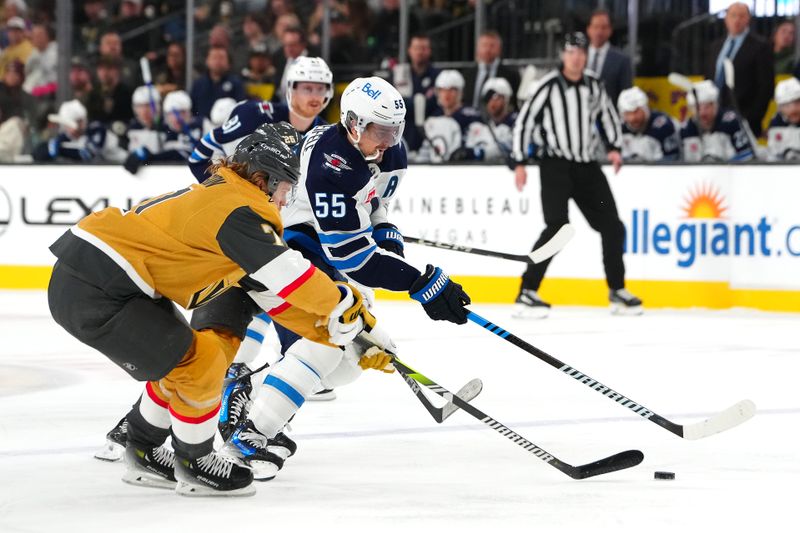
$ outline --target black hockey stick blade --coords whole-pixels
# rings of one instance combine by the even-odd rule
[[[440,424],[459,409],[452,401],[448,401],[443,407],[436,407],[428,398],[419,386],[418,381],[413,377],[398,371],[398,375],[403,379],[415,395],[420,401],[435,421]],[[468,402],[475,398],[481,392],[483,384],[480,379],[476,378],[464,385],[456,394],[459,399]],[[414,374],[423,382],[427,378],[418,374]]]
[[[395,357],[393,363],[396,370],[408,380],[412,379],[425,386],[440,396],[452,402],[464,411],[548,464],[574,479],[584,479],[633,467],[639,464],[643,459],[643,453],[637,450],[631,450],[614,455],[586,465],[574,466],[561,460],[525,438],[503,424],[479,410],[471,404],[464,401],[422,374],[412,369]]]
[[[454,244],[432,241],[416,237],[404,236],[404,241],[411,243],[477,255],[492,257],[527,263],[540,263],[548,259],[563,249],[575,234],[574,227],[567,223],[562,226],[553,237],[541,246],[530,253],[525,255],[508,253],[482,249]]]
[[[660,426],[678,436],[690,440],[695,440],[728,430],[739,425],[753,417],[756,411],[756,405],[751,400],[743,400],[706,420],[694,424],[682,425],[671,421],[594,379],[507,331],[486,319],[470,311],[466,317],[473,322],[564,373],[577,381],[602,394],[607,398],[627,408],[636,414]]]

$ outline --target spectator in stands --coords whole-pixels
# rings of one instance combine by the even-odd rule
[[[681,140],[675,125],[669,116],[658,111],[651,111],[649,107],[648,98],[644,91],[635,86],[621,92],[617,104],[617,108],[623,120],[622,129],[622,149],[621,154],[624,161],[673,161],[679,159]]]
[[[399,54],[400,16],[400,0],[382,0],[381,5],[381,9],[377,12],[373,29],[374,50],[373,57],[375,60],[380,61],[390,58],[397,58]],[[417,16],[413,11],[409,11],[408,31],[410,36],[421,30],[421,25]]]
[[[741,120],[734,111],[721,108],[719,101],[719,90],[711,79],[694,84],[693,90],[687,94],[687,101],[691,116],[679,131],[683,146],[683,160],[690,162],[699,162],[703,161],[714,162],[743,161],[752,159],[754,155],[753,147],[742,127]]]
[[[426,120],[424,129],[427,138],[431,140],[436,153],[444,161],[454,158],[458,160],[469,159],[477,159],[475,152],[464,150],[468,129],[473,122],[480,121],[480,114],[476,109],[463,105],[463,93],[465,85],[464,77],[456,70],[443,70],[437,77],[435,84],[438,105]]]
[[[256,98],[262,100],[268,100],[274,89],[271,84],[274,78],[275,70],[271,63],[271,59],[267,52],[265,44],[250,49],[246,67],[242,70],[241,75],[245,86],[245,90],[250,97]]]
[[[592,14],[586,29],[586,33],[590,41],[587,68],[595,72],[603,82],[607,93],[612,103],[616,103],[621,92],[631,87],[633,83],[631,59],[618,48],[611,45],[609,41],[613,33],[613,27],[610,13],[605,9],[597,9]]]
[[[244,37],[247,49],[266,49],[267,45],[267,31],[266,20],[261,14],[255,13],[248,13],[244,18],[242,24],[242,33]]]
[[[282,49],[280,53],[276,55],[273,63],[275,67],[275,92],[273,98],[273,102],[281,102],[285,100],[286,76],[290,67],[296,58],[309,55],[307,44],[304,32],[298,27],[292,27],[285,30],[282,37]]]
[[[771,160],[800,160],[800,80],[792,77],[778,83],[775,89],[775,99],[778,106],[778,111],[770,123],[768,131],[768,149]]]
[[[515,95],[520,83],[520,77],[518,69],[504,66],[500,63],[503,45],[501,36],[495,30],[486,30],[479,37],[475,53],[476,66],[464,70],[465,84],[463,98],[465,102],[476,109],[480,104],[480,97],[484,83],[490,78],[499,77],[506,79],[511,86]],[[512,96],[512,105],[516,105],[516,100]]]
[[[72,58],[69,79],[72,98],[81,102],[84,106],[88,104],[89,97],[93,89],[93,82],[89,68],[80,57]]]
[[[120,36],[141,28],[146,25],[149,21],[143,12],[143,0],[124,0],[120,3],[119,12],[113,25],[114,29]],[[160,45],[160,29],[153,31],[145,31],[127,39],[125,43],[125,52],[128,57],[137,60]],[[153,55],[150,59],[154,59]]]
[[[176,90],[186,90],[186,53],[183,44],[179,43],[171,43],[167,48],[165,65],[162,70],[155,75],[154,82],[162,98],[166,96],[169,92]]]
[[[215,101],[221,98],[229,97],[238,101],[245,99],[246,95],[242,81],[237,75],[231,73],[230,58],[228,49],[212,45],[207,54],[206,63],[207,70],[205,74],[194,81],[191,90],[191,99],[193,107],[193,112],[196,117],[205,118],[210,117],[210,111]]]
[[[774,69],[776,75],[787,74],[791,74],[794,65],[795,55],[795,22],[786,20],[782,22],[776,27],[772,36],[772,42],[774,58]]]
[[[714,82],[721,91],[725,85],[724,69],[723,65],[726,58],[732,60],[735,70],[735,96],[742,114],[755,135],[759,136],[762,128],[761,123],[773,94],[774,84],[774,56],[767,41],[749,30],[750,12],[746,4],[739,2],[731,5],[726,11],[725,22],[727,36],[716,41],[709,47],[706,69],[706,77]],[[723,103],[729,102],[729,91],[725,90]]]
[[[282,49],[283,45],[283,37],[286,30],[293,28],[302,28],[301,19],[294,13],[287,13],[277,18],[274,24],[272,25],[271,30],[267,37],[269,50],[273,56],[273,63],[283,53]]]
[[[29,124],[35,110],[35,101],[32,96],[23,90],[23,85],[25,77],[23,63],[15,61],[7,65],[0,84],[0,120],[5,121],[12,117],[18,117],[22,118],[26,125]]]
[[[226,25],[222,24],[216,24],[209,34],[209,47],[220,47],[229,50],[231,49],[231,38],[230,33]]]
[[[57,43],[53,41],[50,28],[42,24],[34,24],[31,31],[31,41],[34,48],[25,66],[25,81],[23,88],[29,93],[38,98],[53,96],[57,88],[57,76],[58,48]]]
[[[87,161],[94,160],[118,163],[123,161],[127,154],[119,145],[118,137],[98,122],[87,123],[87,110],[78,100],[71,100],[61,104],[58,113],[49,115],[48,119],[59,126],[59,132],[57,136],[37,146],[33,153],[34,160],[43,162],[50,161]]]
[[[121,78],[128,87],[139,85],[141,81],[140,67],[138,58],[135,59],[125,56],[123,52],[123,46],[120,34],[114,31],[108,31],[101,36],[99,47],[99,57],[106,57],[116,59],[120,66]]]
[[[332,9],[330,19],[330,33],[331,37],[330,46],[330,62],[334,78],[342,77],[343,73],[336,68],[339,67],[350,67],[349,71],[352,75],[352,66],[366,63],[366,51],[364,45],[357,40],[354,34],[354,26],[345,11],[336,9]],[[363,73],[365,76],[369,73]]]
[[[440,70],[432,65],[432,50],[430,38],[422,33],[411,36],[407,52],[409,61],[409,66],[399,64],[394,67],[392,83],[406,97],[407,117],[415,117],[415,107],[414,96],[421,93],[425,98],[425,117],[437,106],[434,84]],[[403,135],[408,149],[416,152],[420,147],[424,138],[419,128],[409,126],[404,129]]]
[[[6,0],[3,4],[3,10],[1,21],[6,22],[14,17],[18,17],[26,21],[28,20],[28,8],[26,2],[23,0]],[[3,27],[0,31],[0,50],[1,50],[9,45],[7,28]]]
[[[2,78],[8,65],[14,62],[19,62],[24,65],[34,48],[29,39],[25,36],[26,24],[22,18],[18,17],[10,17],[6,23],[6,28],[9,45],[0,54],[0,78]]]
[[[100,36],[107,31],[110,25],[110,18],[106,10],[105,2],[102,0],[87,0],[82,3],[82,12],[76,13],[74,25],[75,26],[74,41],[75,51],[84,55],[94,56],[99,53]]]
[[[121,65],[119,59],[111,56],[101,56],[97,63],[96,72],[97,84],[89,96],[87,107],[90,122],[98,121],[107,127],[111,126],[116,122],[121,122],[125,127],[133,117],[131,105],[132,91],[121,79]]]

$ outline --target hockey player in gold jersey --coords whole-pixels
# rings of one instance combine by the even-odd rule
[[[53,318],[73,336],[104,354],[138,380],[147,382],[144,393],[128,415],[128,441],[125,457],[129,467],[123,479],[132,483],[177,489],[183,495],[245,495],[254,493],[250,470],[212,451],[223,379],[253,314],[264,309],[278,322],[309,339],[329,345],[347,345],[361,330],[376,325],[357,289],[348,284],[332,281],[299,253],[286,247],[281,238],[282,227],[278,210],[298,179],[299,161],[271,126],[243,140],[230,160],[215,167],[213,176],[203,183],[141,202],[126,212],[112,207],[86,217],[50,246],[57,258],[47,294]],[[172,302],[194,311],[191,327],[180,315]],[[218,298],[214,312],[203,312],[202,304]],[[162,445],[171,432],[174,455]]]

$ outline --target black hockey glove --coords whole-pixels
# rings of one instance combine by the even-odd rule
[[[377,245],[383,249],[400,256],[404,258],[404,247],[403,238],[397,227],[390,223],[378,223],[373,230],[372,235]]]
[[[469,297],[463,290],[460,284],[452,281],[440,268],[427,265],[425,273],[413,283],[409,291],[411,297],[420,302],[430,318],[434,320],[446,320],[458,324],[463,324],[467,322],[467,316],[468,310],[463,307],[472,303]]]
[[[140,147],[129,154],[123,164],[123,167],[132,174],[136,174],[143,163],[149,159],[150,155],[149,151],[146,148]]]

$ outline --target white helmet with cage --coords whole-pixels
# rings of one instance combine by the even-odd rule
[[[311,57],[301,56],[296,58],[288,70],[286,77],[286,84],[285,91],[287,103],[292,111],[292,97],[296,83],[305,82],[324,84],[327,88],[323,105],[323,110],[333,97],[333,76],[331,71],[326,62],[321,57]]]
[[[401,142],[403,132],[405,124],[406,106],[402,96],[390,83],[380,77],[356,78],[345,88],[340,101],[340,121],[357,147],[362,135],[370,123],[377,124],[387,135],[388,145],[393,146]],[[378,157],[378,153],[364,156],[366,160],[372,160]],[[356,133],[354,137],[351,129],[355,129]]]

